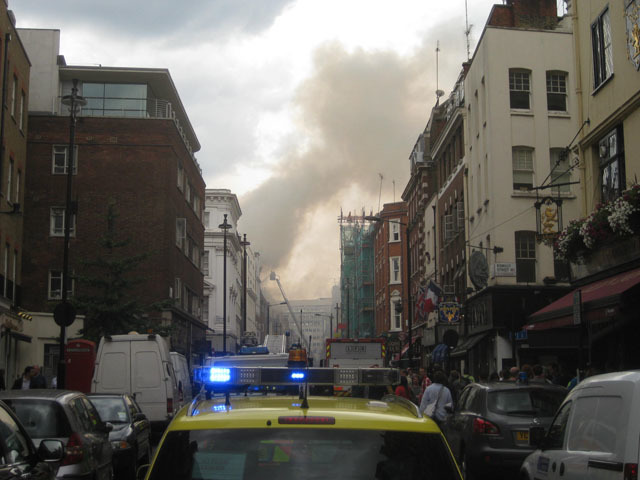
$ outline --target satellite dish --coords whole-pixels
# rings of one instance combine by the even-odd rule
[[[443,90],[439,89],[437,90],[436,91],[436,96],[439,98],[443,96],[444,96],[445,92]]]
[[[485,255],[480,251],[476,250],[471,255],[469,259],[469,275],[473,284],[477,290],[486,287],[489,275],[488,268],[488,264]]]

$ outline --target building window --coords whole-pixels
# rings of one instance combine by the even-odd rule
[[[530,109],[530,71],[519,69],[510,69],[509,74],[510,104],[510,109]]]
[[[21,172],[19,169],[16,173],[15,190],[14,188],[15,192],[14,203],[20,204],[20,197],[21,177]]]
[[[210,220],[210,212],[205,211],[203,217],[203,224],[205,228],[209,228]]]
[[[566,260],[557,258],[554,250],[554,276],[557,281],[565,282],[569,282],[571,279],[570,268],[569,264]]]
[[[54,271],[49,272],[49,283],[48,299],[52,300],[61,299],[62,297],[62,290],[63,276],[61,271]],[[68,281],[67,290],[67,297],[73,296],[74,286],[74,280],[72,276],[69,283]]]
[[[11,94],[11,99],[10,110],[11,114],[14,119],[16,118],[16,103],[17,90],[18,80],[16,76],[13,77],[13,78]]]
[[[593,58],[594,84],[594,89],[596,89],[612,76],[613,72],[613,63],[610,18],[608,7],[600,15],[591,26]]]
[[[203,297],[202,306],[202,320],[206,322],[208,320],[209,314],[209,296],[205,296]]]
[[[5,244],[3,259],[3,272],[2,272],[4,280],[2,286],[2,294],[4,297],[8,297],[9,283],[10,283],[8,275],[9,271],[9,256],[10,246],[9,244]]]
[[[396,242],[400,241],[400,225],[399,220],[394,219],[388,222],[390,235],[389,240],[391,242]]]
[[[390,258],[390,264],[391,268],[390,277],[391,279],[390,283],[401,283],[401,265],[400,261],[401,257],[397,256]]]
[[[570,165],[568,152],[562,148],[555,148],[550,150],[550,170],[551,186],[557,185],[559,186],[553,188],[554,191],[567,193],[570,192],[570,185],[568,184],[571,180]]]
[[[180,250],[184,250],[186,246],[186,218],[176,218],[176,245]]]
[[[390,310],[391,308],[391,330],[402,330],[402,312],[401,299],[397,297],[393,297],[391,301]]]
[[[210,251],[206,250],[203,252],[202,259],[202,269],[203,273],[205,276],[209,276],[209,252]]]
[[[601,200],[604,204],[620,196],[626,185],[623,133],[622,128],[618,126],[607,134],[598,143],[598,152],[600,169],[601,189]]]
[[[535,232],[529,231],[516,231],[515,234],[516,260],[516,281],[519,282],[534,283],[536,280],[536,270],[535,265],[536,259],[535,244],[536,246]]]
[[[175,305],[182,306],[182,285],[181,278],[177,277],[175,279],[173,297],[175,301]]]
[[[50,236],[59,237],[64,236],[65,224],[65,207],[51,207],[50,212]],[[71,216],[70,232],[70,236],[75,236],[75,215]]]
[[[67,174],[68,162],[68,146],[54,145],[52,155],[52,174]],[[77,174],[77,157],[78,151],[77,146],[74,146],[73,174]]]
[[[25,110],[26,104],[25,95],[24,91],[21,91],[19,118],[18,123],[20,130],[24,132],[25,128],[25,118],[26,120]]]
[[[178,163],[177,176],[177,186],[180,191],[182,191],[184,187],[184,171],[183,167],[181,163]]]
[[[7,179],[6,197],[7,201],[11,201],[13,184],[13,178],[14,162],[13,158],[10,158],[9,163]]]
[[[547,105],[549,111],[556,111],[567,112],[567,74],[564,72],[558,72],[548,71],[546,75],[547,89]]]
[[[533,160],[533,149],[526,147],[514,147],[512,151],[513,173],[513,190],[529,190],[533,188],[534,179]]]

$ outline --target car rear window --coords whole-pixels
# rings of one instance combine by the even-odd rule
[[[441,435],[410,432],[366,430],[317,429],[309,428],[295,429],[274,428],[270,429],[233,429],[182,431],[170,432],[161,447],[150,474],[150,480],[181,479],[204,480],[223,479],[227,480],[276,479],[302,480],[307,479],[438,479],[447,480],[460,479],[454,463]]]
[[[35,439],[50,438],[65,438],[70,436],[71,430],[65,414],[61,406],[56,402],[52,400],[20,399],[12,399],[10,400],[4,400],[15,412],[21,422],[31,437]]]
[[[487,402],[489,411],[499,414],[508,415],[538,417],[553,417],[565,396],[566,392],[559,390],[527,389],[523,388],[489,392]]]

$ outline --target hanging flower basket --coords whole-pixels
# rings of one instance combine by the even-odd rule
[[[559,235],[555,244],[557,257],[575,264],[583,264],[589,261],[593,255],[604,247],[613,245],[617,243],[640,235],[640,185],[636,184],[616,199],[605,204],[598,204],[592,213],[584,219],[571,221],[567,227]]]

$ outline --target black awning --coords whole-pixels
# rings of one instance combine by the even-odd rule
[[[485,338],[488,334],[487,332],[468,337],[463,343],[451,351],[450,355],[451,357],[462,356],[466,354],[470,350],[476,346],[481,340]]]

